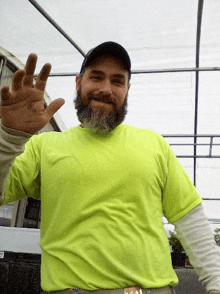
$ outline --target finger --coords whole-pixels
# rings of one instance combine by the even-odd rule
[[[25,70],[18,70],[14,75],[12,81],[12,90],[17,91],[15,90],[19,90],[22,86],[23,78],[25,74]]]
[[[41,71],[36,80],[35,87],[36,88],[42,91],[44,91],[46,86],[46,83],[50,73],[51,69],[51,64],[47,63],[48,64],[45,64],[41,70]]]
[[[53,115],[64,105],[65,101],[63,98],[59,98],[50,103],[48,107],[47,107],[45,111],[50,117],[51,119]]]
[[[6,85],[2,87],[1,92],[1,104],[4,105],[5,105],[6,101],[9,99],[11,94],[10,95],[9,87],[10,86]]]
[[[37,60],[37,55],[33,53],[32,52],[29,56],[25,66],[26,74],[23,79],[23,85],[27,87],[32,87],[33,83],[33,77],[36,66]]]

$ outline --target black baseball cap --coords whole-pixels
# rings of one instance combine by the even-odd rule
[[[96,58],[106,54],[117,57],[122,61],[126,69],[128,70],[129,74],[129,78],[130,80],[131,70],[131,63],[130,58],[127,52],[124,47],[117,43],[116,42],[108,41],[109,42],[105,42],[90,50],[88,52],[86,55],[81,67],[80,74],[83,72],[84,68],[85,68],[96,59]]]

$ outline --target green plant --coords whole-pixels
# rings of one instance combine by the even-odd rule
[[[218,246],[220,246],[220,228],[217,228],[213,231],[215,232],[214,237],[215,241]]]
[[[172,232],[170,232],[170,236],[171,235],[169,239],[169,244],[171,245],[174,252],[184,252],[184,249],[181,243],[174,233]]]

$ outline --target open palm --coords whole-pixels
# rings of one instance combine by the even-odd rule
[[[1,90],[1,119],[4,126],[16,130],[32,134],[43,128],[51,119],[54,114],[64,103],[64,99],[60,98],[53,101],[46,109],[44,102],[44,92],[49,74],[52,66],[48,63],[43,66],[41,71],[36,80],[35,86],[33,88],[33,76],[37,61],[37,54],[30,54],[26,63],[25,70],[18,70],[14,75],[12,81],[12,91],[10,92],[8,86],[4,86]]]

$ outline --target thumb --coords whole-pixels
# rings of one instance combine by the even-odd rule
[[[59,98],[51,102],[47,108],[46,108],[45,112],[52,118],[53,115],[64,105],[65,101],[63,98]]]

